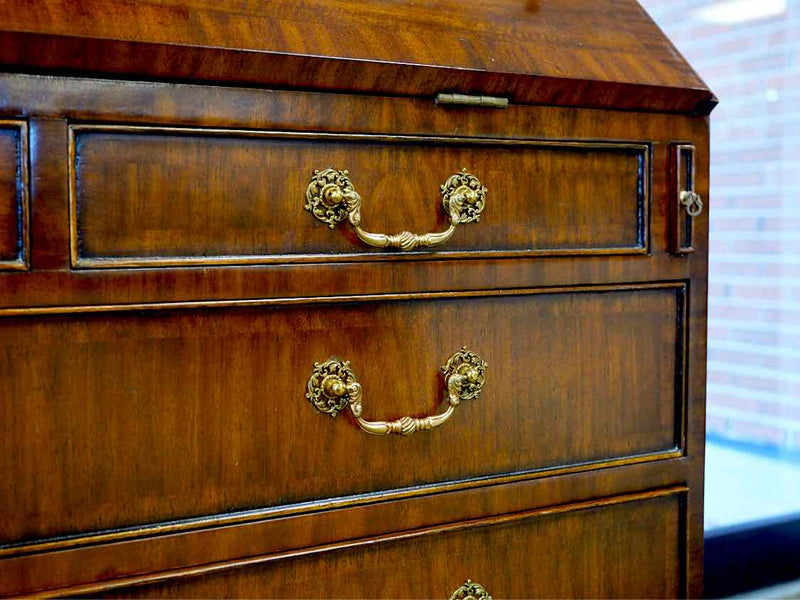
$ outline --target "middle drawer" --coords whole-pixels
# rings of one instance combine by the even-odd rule
[[[175,308],[156,306],[146,313],[111,307],[67,310],[69,314],[6,313],[0,324],[0,418],[16,424],[0,442],[0,505],[15,518],[0,522],[0,543],[31,542],[49,537],[256,508],[508,474],[543,473],[673,457],[681,453],[685,291],[682,283],[619,286],[431,294],[365,298],[347,303],[277,306],[224,304]],[[439,367],[465,344],[489,364],[480,397],[463,400],[443,426],[409,436],[371,436],[360,429],[346,409],[336,420],[322,414],[304,397],[314,365],[335,356],[348,361],[363,390],[363,418],[378,421],[437,414],[446,410],[446,383]]]

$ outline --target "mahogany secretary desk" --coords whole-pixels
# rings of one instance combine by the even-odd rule
[[[708,211],[708,116],[717,100],[634,0],[305,1],[201,0],[6,0],[0,7],[0,594],[6,596],[441,598],[698,596],[701,592]]]

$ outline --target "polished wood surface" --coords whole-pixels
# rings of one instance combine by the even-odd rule
[[[24,122],[0,119],[0,270],[21,270],[26,268],[27,256],[28,219],[27,178],[27,130]]]
[[[132,581],[155,580],[172,575],[195,573],[205,565],[211,570],[247,561],[264,562],[289,553],[314,553],[315,549],[367,538],[381,538],[387,535],[538,509],[548,511],[572,507],[605,498],[607,502],[672,486],[691,472],[691,462],[687,457],[673,460],[635,463],[559,476],[525,477],[499,485],[488,484],[478,488],[460,488],[456,483],[435,494],[415,495],[408,491],[382,495],[380,503],[368,495],[327,504],[322,511],[308,511],[301,507],[292,514],[276,511],[256,511],[214,519],[204,519],[200,528],[181,528],[182,523],[167,523],[155,528],[149,527],[108,532],[87,542],[87,538],[61,539],[57,552],[36,552],[0,559],[0,594],[8,595],[12,591],[54,589],[49,595],[65,595],[64,589],[100,590],[129,585]],[[685,538],[682,551],[691,552],[694,546]],[[688,507],[695,492],[689,490],[684,497]],[[688,562],[685,566],[689,573],[695,572]]]
[[[669,595],[699,595],[701,569],[705,298],[707,211],[694,221],[694,254],[679,258],[670,252],[670,147],[689,140],[696,146],[696,191],[708,195],[707,118],[691,116],[518,106],[502,111],[444,109],[422,100],[0,74],[5,118],[27,122],[30,129],[31,271],[2,274],[0,328],[5,334],[3,407],[7,453],[4,512],[5,546],[0,547],[0,595],[31,592],[81,595],[177,573],[195,573],[201,565],[225,565],[422,528],[677,485],[688,485],[680,520],[682,575],[673,573]],[[169,259],[169,239],[179,239],[197,255],[253,248],[258,235],[287,235],[246,204],[280,181],[284,228],[308,227],[306,239],[323,257],[362,252],[346,228],[329,231],[302,209],[305,173],[296,199],[287,182],[258,172],[298,147],[362,161],[355,182],[365,199],[365,225],[382,221],[387,230],[436,228],[439,210],[437,184],[408,177],[419,205],[394,202],[388,190],[404,173],[370,164],[364,142],[317,140],[300,144],[246,135],[249,130],[480,138],[541,140],[555,145],[510,151],[492,144],[484,154],[448,144],[373,144],[388,155],[406,152],[409,171],[440,175],[428,154],[471,153],[506,194],[491,194],[483,220],[458,230],[461,255],[410,260],[368,249],[359,260],[280,265],[147,265],[107,269],[70,268],[70,173],[88,175],[75,198],[94,203],[72,233],[81,232],[80,253],[113,254],[113,236],[123,234],[138,254]],[[364,386],[368,419],[431,413],[442,396],[437,366],[466,342],[490,362],[486,391],[478,402],[463,404],[445,428],[408,438],[369,438],[346,415],[333,420],[316,413],[302,396],[312,363],[338,353],[351,361]],[[610,231],[643,244],[625,254],[567,254],[522,258],[469,257],[476,238],[489,250],[535,235],[596,245]],[[234,575],[202,576],[209,589],[176,587],[174,594],[227,595],[283,576],[250,566]],[[648,145],[647,204],[634,221],[635,152],[598,150],[606,142]],[[178,136],[172,131],[133,135],[118,124],[203,129],[203,135]],[[70,159],[70,127],[105,145]],[[168,181],[140,174],[159,157],[179,157]],[[245,243],[213,221],[247,214],[259,227],[244,223]],[[218,193],[214,204],[192,191],[191,177]],[[604,181],[580,164],[601,157],[593,166],[619,171]],[[525,164],[533,155],[547,178],[523,177]],[[515,178],[536,201],[511,200]],[[383,378],[374,365],[397,372],[407,364],[409,376]],[[249,184],[236,189],[237,179],[216,164],[235,169]],[[165,237],[154,217],[177,230]],[[208,128],[233,130],[222,136],[206,135]],[[572,140],[594,149],[563,149]],[[519,216],[540,225],[531,234]],[[188,216],[191,205],[211,212]],[[203,234],[195,247],[189,229]],[[540,224],[543,207],[554,218]]]
[[[467,578],[480,583],[495,597],[526,598],[676,598],[685,592],[683,563],[685,558],[681,529],[683,506],[680,490],[660,490],[653,493],[494,517],[374,539],[360,540],[342,547],[322,548],[314,552],[288,553],[270,560],[245,560],[227,565],[215,565],[165,577],[166,582],[114,590],[102,597],[183,598],[200,596],[338,598],[448,598]],[[337,573],[334,579],[320,577],[320,573]]]
[[[0,85],[8,115],[29,118],[32,138],[31,165],[40,176],[32,179],[33,273],[4,275],[0,307],[188,301],[202,299],[309,297],[382,293],[388,290],[405,291],[459,290],[690,279],[703,279],[703,260],[676,260],[669,252],[667,214],[669,144],[676,140],[693,140],[697,148],[697,191],[708,196],[707,118],[702,117],[541,107],[512,107],[504,111],[444,110],[425,101],[349,95],[160,84],[0,75]],[[465,269],[460,261],[411,261],[399,266],[394,261],[368,264],[350,262],[284,267],[117,269],[104,271],[70,270],[69,211],[68,117],[71,121],[112,124],[120,122],[221,128],[417,135],[526,138],[556,140],[647,142],[652,146],[652,179],[648,255],[613,256],[603,260],[583,256],[549,257],[545,260],[476,259]],[[708,251],[701,227],[707,227],[707,212],[697,218],[696,252]],[[343,231],[321,228],[331,244],[342,243]],[[295,206],[302,221],[314,221],[302,207],[302,196]],[[466,225],[457,235],[470,235],[484,223]],[[498,231],[497,244],[503,244],[503,233]],[[576,201],[590,206],[589,198]]]
[[[0,62],[17,68],[52,69],[180,79],[198,79],[268,85],[432,97],[438,92],[484,93],[511,97],[515,102],[708,113],[717,100],[635,0],[605,0],[588,3],[578,0],[475,0],[468,2],[417,0],[400,4],[387,0],[308,1],[297,3],[215,0],[172,1],[94,0],[77,5],[69,0],[7,0],[0,8]]]
[[[0,552],[0,596],[317,597],[446,597],[469,577],[497,596],[696,597],[701,593],[708,205],[708,117],[716,99],[635,2],[369,2],[265,3],[191,0],[11,2],[0,9],[0,260]],[[438,186],[464,166],[490,189],[481,222],[460,226],[446,247],[406,254],[364,247],[347,224],[331,231],[302,208],[311,172],[331,166],[348,171],[363,199],[363,227],[384,233],[437,231],[445,227]],[[303,398],[313,363],[337,356],[350,361],[364,389],[364,418],[378,420],[433,414],[443,407],[442,361],[466,344],[490,363],[481,398],[463,402],[445,426],[408,437],[368,437],[346,413],[332,420]],[[690,183],[707,204],[702,214],[678,224],[691,230],[692,253],[676,253],[676,188]],[[435,105],[436,92],[487,93],[512,99],[506,110]],[[676,172],[675,145],[693,146],[693,182]]]
[[[669,459],[682,445],[682,287],[668,286],[614,291],[577,290],[531,295],[459,297],[305,308],[237,308],[140,314],[80,314],[0,319],[0,396],[5,397],[0,418],[14,427],[2,440],[0,504],[19,518],[2,523],[0,539],[7,543],[255,508],[516,472],[612,461],[656,452]],[[445,389],[438,367],[465,343],[490,363],[482,397],[465,403],[441,430],[407,437],[369,437],[345,414],[334,420],[317,412],[303,396],[313,365],[334,355],[350,361],[364,389],[365,418],[378,420],[440,412]],[[613,359],[597,360],[608,348],[619,348]]]
[[[478,250],[493,256],[570,253],[646,253],[649,168],[649,147],[644,144],[591,144],[414,136],[358,136],[208,129],[167,129],[95,126],[73,129],[73,161],[72,184],[74,262],[78,267],[257,262],[330,261],[383,258],[474,256]],[[438,187],[464,166],[488,188],[487,207],[479,222],[459,227],[454,237],[441,247],[406,253],[373,250],[358,239],[346,222],[332,230],[301,209],[312,172],[331,167],[347,170],[363,200],[362,216],[365,229],[385,233],[441,231],[449,226],[449,217],[443,209]]]

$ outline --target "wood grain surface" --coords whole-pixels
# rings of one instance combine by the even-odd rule
[[[0,306],[10,307],[283,297],[309,297],[404,291],[459,290],[690,279],[702,278],[703,258],[677,260],[669,253],[667,220],[669,143],[691,140],[697,145],[697,191],[708,197],[707,118],[544,107],[512,107],[504,111],[438,109],[425,101],[349,95],[73,79],[0,75],[6,115],[29,119],[31,130],[31,164],[37,176],[32,179],[32,273],[4,275]],[[652,145],[648,254],[599,258],[581,256],[549,257],[545,260],[498,260],[486,257],[471,261],[467,269],[460,261],[411,261],[404,263],[364,264],[353,261],[303,266],[209,268],[113,269],[102,273],[70,269],[68,157],[68,121],[82,123],[129,123],[218,128],[384,134],[518,138],[553,140],[648,142]],[[697,253],[708,250],[702,231],[707,225],[708,210],[695,220]],[[583,197],[572,200],[605,218],[602,208]],[[342,245],[342,232],[323,231],[325,241]],[[301,222],[313,222],[299,200],[294,207]],[[482,223],[466,226],[457,235],[471,235]],[[591,230],[560,235],[592,236]],[[436,218],[437,211],[424,211],[425,218]],[[498,230],[497,245],[504,244],[503,234]],[[365,202],[369,203],[369,190],[364,189]]]
[[[194,0],[186,3],[169,0],[94,0],[81,2],[8,0],[0,8],[0,63],[21,68],[91,72],[152,78],[189,79],[412,96],[432,97],[438,92],[484,93],[511,97],[515,102],[708,113],[717,102],[712,93],[635,0],[605,0],[588,3],[578,0],[446,0],[405,2],[352,0],[330,2],[315,0],[298,3]]]
[[[175,523],[106,533],[101,536],[65,539],[31,553],[9,556],[0,561],[0,596],[16,592],[53,589],[50,595],[65,595],[64,589],[98,590],[130,585],[131,581],[153,581],[203,570],[212,571],[234,564],[267,562],[278,556],[313,554],[317,549],[395,534],[534,510],[567,510],[603,499],[608,504],[666,488],[673,490],[675,481],[683,481],[691,471],[691,459],[679,458],[674,460],[641,462],[555,476],[530,477],[497,485],[488,482],[482,487],[458,488],[455,484],[434,494],[416,495],[386,494],[383,501],[376,502],[368,495],[330,503],[318,510],[300,507],[292,513],[277,511],[258,511],[226,515],[218,519],[204,519],[187,529]],[[695,492],[679,486],[685,493],[684,500],[689,500]],[[687,571],[694,572],[691,563],[686,563]],[[682,548],[685,552],[693,547],[687,543]]]
[[[229,34],[222,21],[244,28],[262,7],[241,3],[194,6],[203,19],[170,51],[161,39],[146,39],[131,14],[164,15],[171,38],[181,39],[179,4],[97,4],[109,9],[94,25],[80,7],[44,1],[29,9],[51,27],[25,28],[22,12],[0,34],[0,59],[21,69],[81,69],[262,84],[276,71],[341,93],[0,73],[0,116],[29,127],[30,146],[19,154],[23,166],[30,164],[30,270],[0,273],[0,594],[254,595],[446,595],[469,576],[496,595],[700,596],[701,582],[708,212],[708,118],[690,114],[653,113],[652,110],[691,112],[705,88],[658,65],[661,59],[685,67],[632,3],[619,3],[638,40],[626,45],[626,33],[614,26],[606,38],[585,23],[606,21],[609,15],[571,2],[527,3],[559,28],[540,30],[555,36],[573,18],[594,44],[618,45],[618,72],[595,80],[521,74],[517,99],[557,102],[563,106],[512,106],[505,110],[436,107],[430,99],[343,93],[365,63],[359,56],[322,59],[189,45],[205,40],[224,45]],[[300,183],[279,176],[321,158],[345,163],[364,198],[365,227],[434,230],[438,224],[437,187],[451,157],[478,164],[489,178],[491,219],[456,232],[460,256],[353,261],[356,246],[345,230],[317,229],[295,192]],[[312,363],[337,354],[349,359],[364,385],[366,418],[427,414],[439,407],[441,362],[464,343],[490,362],[486,387],[480,401],[462,404],[445,428],[408,438],[369,438],[346,417],[324,417],[302,398]],[[77,196],[85,210],[72,233],[80,232],[83,257],[288,252],[305,247],[338,260],[305,264],[137,265],[137,268],[73,269],[70,256],[70,165],[81,175]],[[373,62],[351,90],[414,95],[451,81],[453,90],[492,91],[518,80],[489,71]],[[676,143],[694,144],[695,186],[707,209],[692,223],[694,253],[672,254],[670,148]],[[471,138],[469,145],[268,141],[248,131]],[[565,144],[647,144],[650,172],[640,222],[631,221],[631,153],[556,149]],[[594,251],[622,239],[638,253],[499,257],[468,253],[543,244]],[[125,133],[119,126],[232,129],[230,136]],[[354,9],[376,22],[382,5],[328,4],[325,22],[351,18]],[[568,71],[589,77],[591,52],[555,41],[570,57]],[[338,576],[359,564],[387,583],[377,593],[357,579]],[[117,132],[86,129],[84,150],[70,160],[70,130],[102,125]],[[550,506],[565,506],[564,516],[543,514],[508,525],[496,520]],[[460,571],[452,582],[435,554],[449,552]],[[392,188],[405,176],[415,203],[399,202]],[[649,55],[637,44],[657,43],[650,75],[636,75]],[[468,19],[454,13],[446,25],[458,30]],[[543,140],[556,145],[535,149],[517,140]],[[516,36],[513,19],[495,30]],[[131,39],[98,41],[129,29]],[[487,519],[486,527],[444,530]],[[486,142],[508,139],[511,152]],[[289,592],[290,573],[303,585]],[[264,214],[276,202],[282,216]]]
[[[437,299],[304,308],[252,308],[138,313],[80,314],[0,319],[0,391],[3,421],[11,426],[2,440],[0,502],[15,518],[2,523],[2,542],[12,542],[448,481],[670,452],[682,444],[682,288],[672,286],[603,292],[585,291],[513,296]],[[346,415],[333,419],[316,411],[304,396],[313,365],[334,355],[350,361],[365,391],[365,418],[379,420],[440,412],[445,389],[438,367],[466,344],[491,365],[482,397],[461,407],[443,428],[409,437],[373,437],[362,432]]]
[[[358,259],[478,257],[476,251],[495,255],[646,253],[649,168],[649,145],[592,144],[411,136],[375,137],[278,132],[91,126],[73,129],[72,199],[74,263],[80,267],[158,266],[248,262],[340,261]],[[488,188],[487,206],[479,222],[460,226],[455,236],[441,247],[410,252],[376,251],[358,239],[346,221],[333,230],[304,210],[306,189],[314,171],[330,168],[347,171],[362,199],[363,228],[384,233],[443,231],[449,224],[449,215],[443,210],[439,187],[464,167]]]
[[[527,598],[673,598],[685,594],[685,549],[682,530],[683,507],[682,496],[674,491],[661,491],[637,497],[585,503],[548,511],[530,511],[352,543],[332,551],[291,554],[271,560],[250,560],[167,576],[167,581],[109,591],[101,597],[146,598],[177,598],[231,595],[236,597],[371,598],[447,598],[467,579],[479,582],[494,597]],[[319,576],[335,572],[335,577]]]

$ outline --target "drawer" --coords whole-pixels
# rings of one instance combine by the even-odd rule
[[[549,254],[640,254],[648,252],[650,145],[642,143],[583,142],[402,135],[351,134],[140,126],[76,125],[70,126],[71,238],[72,265],[78,268],[337,261],[474,256],[527,256]],[[335,191],[336,186],[360,196],[359,228],[377,235],[359,235],[349,216],[355,207]]]
[[[27,268],[28,246],[28,185],[27,166],[28,162],[27,141],[27,127],[24,121],[0,120],[0,271],[9,270],[23,270]]]
[[[682,455],[684,433],[685,287],[683,283],[358,297],[346,302],[281,304],[253,301],[184,305],[111,306],[4,311],[0,324],[0,421],[10,424],[0,442],[0,507],[15,518],[1,520],[0,535],[6,553],[63,534],[78,534],[216,514],[230,519],[257,518],[260,510],[311,511],[333,506],[645,461],[670,459]],[[347,361],[362,390],[362,419],[397,421],[396,430],[428,423],[405,418],[453,412],[442,426],[408,436],[374,436],[362,431],[347,408],[335,419],[317,410],[305,397],[313,370],[333,356]],[[439,367],[465,344],[488,363],[481,393],[448,409],[447,382]]]
[[[140,578],[162,580],[137,587],[124,587],[107,591],[103,597],[182,598],[194,597],[409,598],[530,598],[669,598],[685,596],[686,545],[682,529],[685,493],[677,488],[504,515],[271,556],[259,557]]]

